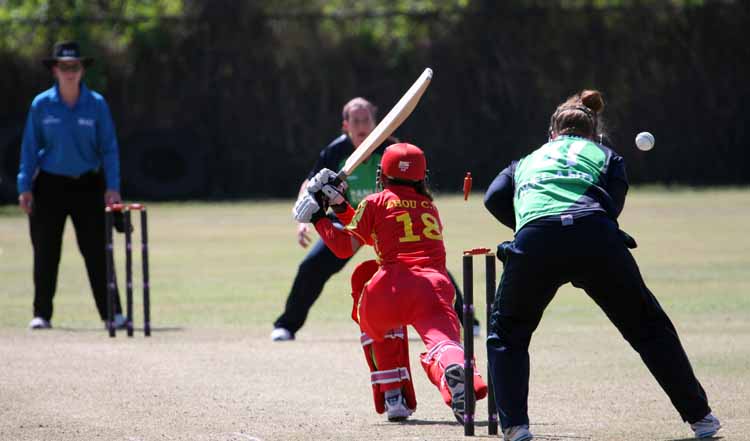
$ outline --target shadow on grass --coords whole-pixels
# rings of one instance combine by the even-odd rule
[[[359,345],[360,340],[359,336],[348,336],[336,337],[303,337],[301,338],[297,337],[294,341],[305,341],[306,338],[309,338],[317,343],[333,343],[337,344],[342,343],[355,342]],[[422,342],[421,338],[418,335],[413,337],[410,333],[408,340],[412,343],[417,344],[421,344]],[[475,342],[482,338],[480,337],[475,337]]]
[[[106,334],[108,330],[103,327],[101,328],[89,328],[63,327],[56,326],[49,330],[34,330],[34,332],[54,332],[55,330],[76,333],[99,333]],[[185,331],[185,328],[181,327],[151,327],[151,333],[174,332],[181,332]],[[134,327],[133,329],[135,334],[143,334],[143,328]],[[118,329],[116,334],[126,334],[126,329]]]
[[[664,441],[693,441],[697,438],[693,437],[687,437],[689,438],[670,439]],[[716,440],[723,439],[723,436],[721,436],[717,435],[717,436],[702,438],[700,439],[709,440]]]
[[[533,430],[533,425],[532,430],[534,437],[534,439],[539,440],[559,441],[566,440],[589,440],[593,438],[589,436],[573,435],[559,435],[541,434]]]
[[[383,425],[391,425],[396,424],[408,426],[428,426],[432,425],[437,426],[459,426],[459,423],[454,420],[441,420],[437,421],[433,420],[408,419],[401,422],[384,422]]]
[[[336,338],[326,337],[319,338],[315,337],[296,338],[292,341],[301,342],[305,342],[326,343],[336,344],[347,343],[355,342],[356,344],[360,344],[360,337],[351,337],[347,336],[345,337]],[[286,341],[283,342],[286,343]]]
[[[559,435],[541,434],[534,431],[534,439],[539,440],[557,441],[570,440],[576,439],[577,440],[585,439],[586,440],[593,438],[589,436],[563,435]],[[689,438],[669,439],[663,441],[695,441],[696,437],[687,437]],[[721,436],[715,436],[702,439],[709,440],[718,440],[724,438]],[[633,440],[638,439],[642,439],[639,437],[637,438],[633,438]]]

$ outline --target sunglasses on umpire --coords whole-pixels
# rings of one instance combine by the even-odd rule
[[[81,71],[83,67],[81,63],[66,63],[58,62],[56,66],[60,71],[65,72],[77,72]]]

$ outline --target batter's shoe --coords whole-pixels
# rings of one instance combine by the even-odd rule
[[[702,419],[695,423],[690,424],[691,429],[694,431],[696,438],[706,438],[713,437],[718,431],[721,427],[720,421],[710,413]]]
[[[40,329],[48,329],[52,328],[51,322],[40,317],[34,317],[29,323],[28,327],[31,329],[35,330]]]
[[[504,441],[525,441],[532,440],[533,436],[529,430],[527,425],[520,425],[518,426],[513,426],[503,430]]]
[[[464,368],[459,364],[452,364],[446,368],[444,375],[445,377],[446,384],[451,393],[451,405],[455,418],[460,424],[464,424],[465,398],[464,375]]]
[[[405,399],[399,390],[391,396],[386,396],[385,401],[386,412],[388,421],[393,422],[398,422],[406,420],[413,412],[406,404]]]
[[[290,341],[295,340],[295,336],[288,330],[284,328],[274,328],[270,336],[272,341]]]

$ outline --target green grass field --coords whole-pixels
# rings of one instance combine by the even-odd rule
[[[674,322],[694,366],[726,428],[725,439],[750,439],[750,418],[747,411],[750,394],[750,235],[746,234],[750,217],[750,189],[709,190],[632,188],[620,225],[640,243],[634,253],[647,283]],[[155,203],[149,205],[154,339],[171,342],[187,338],[193,332],[235,336],[244,334],[265,346],[272,322],[282,310],[291,281],[306,251],[297,245],[290,200],[213,203]],[[532,379],[531,414],[541,425],[535,428],[541,439],[668,439],[672,433],[689,435],[639,360],[591,300],[583,292],[566,285],[549,307],[532,343]],[[0,208],[0,347],[21,344],[33,334],[24,330],[32,314],[32,257],[27,221],[14,206]],[[107,345],[108,340],[98,318],[72,228],[68,222],[55,304],[52,338],[69,339],[64,330],[101,330],[81,334],[85,344]],[[461,249],[493,246],[512,237],[511,232],[494,221],[481,205],[481,194],[475,193],[467,203],[457,196],[439,194],[436,201],[444,223],[449,269],[461,281]],[[294,344],[356,331],[349,318],[350,302],[348,279],[354,261],[329,282]],[[633,417],[660,430],[661,417],[638,414],[644,408],[667,417],[665,436],[654,438],[625,438],[628,427],[611,421]],[[441,427],[430,427],[422,438],[419,425],[411,427],[418,439],[448,439],[440,435]],[[259,429],[269,439],[299,439],[313,428],[305,427],[277,438]],[[123,287],[122,236],[117,236],[119,284]],[[475,265],[475,293],[484,293],[481,265]],[[570,418],[562,410],[576,412],[577,422],[559,429],[558,423]],[[361,388],[364,415],[372,414],[366,389]],[[372,249],[365,249],[355,257],[355,262],[373,257]],[[135,253],[136,282],[140,281],[140,256]],[[328,432],[312,439],[337,438]],[[140,307],[140,288],[136,292],[136,308]],[[484,325],[482,302],[477,309]],[[143,318],[137,308],[136,325]],[[422,344],[414,341],[413,352]],[[604,411],[607,421],[597,417]]]
[[[244,202],[150,204],[150,248],[155,320],[157,324],[205,327],[269,326],[282,308],[294,274],[306,251],[296,244],[295,226],[290,214],[290,201],[248,201]],[[746,232],[750,211],[750,191],[738,190],[675,191],[633,190],[621,219],[621,226],[637,238],[640,247],[633,251],[648,284],[676,321],[687,327],[698,315],[726,323],[750,317],[750,236]],[[0,311],[0,327],[22,327],[30,320],[32,293],[32,257],[27,221],[14,206],[0,208]],[[446,228],[445,234],[449,269],[460,279],[460,250],[479,246],[494,247],[498,242],[512,238],[511,232],[493,220],[481,205],[481,194],[473,194],[468,203],[451,195],[436,199]],[[70,326],[91,326],[96,315],[71,223],[67,224],[55,306],[55,324]],[[312,325],[348,322],[348,274],[355,265],[351,263],[329,283],[309,318]],[[546,314],[553,320],[584,324],[602,324],[601,315],[582,292],[564,287]],[[119,282],[124,283],[122,235],[116,235]],[[374,257],[369,247],[355,257],[355,262]],[[140,257],[135,250],[135,280],[140,281]],[[484,292],[480,275],[476,276],[478,293]],[[134,241],[140,240],[136,230]]]

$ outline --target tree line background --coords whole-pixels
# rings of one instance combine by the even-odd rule
[[[96,61],[85,77],[88,85],[104,94],[111,107],[120,143],[123,194],[126,199],[216,199],[258,197],[293,197],[321,149],[340,132],[341,106],[351,97],[364,96],[379,106],[381,118],[426,66],[436,73],[423,101],[395,135],[423,147],[427,153],[433,186],[444,192],[459,192],[464,174],[471,170],[477,188],[485,187],[506,164],[545,142],[550,113],[564,98],[584,88],[602,89],[607,104],[604,115],[615,149],[625,157],[632,182],[698,185],[746,185],[750,180],[750,140],[750,1],[665,1],[567,0],[549,1],[433,0],[395,1],[311,0],[114,0],[110,2],[7,0],[0,5],[0,202],[14,202],[21,134],[32,97],[51,85],[50,75],[40,63],[57,40],[75,38]],[[632,143],[636,132],[654,132],[657,147],[651,152],[639,152]]]

